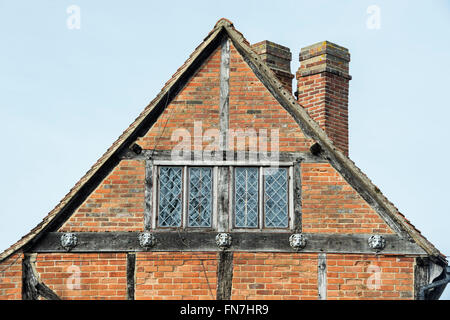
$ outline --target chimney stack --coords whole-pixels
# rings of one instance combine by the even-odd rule
[[[292,93],[292,80],[295,76],[291,74],[290,65],[292,59],[292,55],[289,48],[269,41],[265,40],[252,45],[253,50],[257,53],[275,74],[288,91]]]
[[[349,73],[349,67],[350,55],[347,49],[327,41],[325,41],[301,49],[299,57],[301,65],[297,72],[296,77],[298,82],[297,95],[299,103],[307,110],[309,114],[325,131],[336,147],[340,149],[344,154],[348,155],[348,98],[349,80],[351,80]]]

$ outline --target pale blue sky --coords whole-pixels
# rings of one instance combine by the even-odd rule
[[[298,68],[298,55],[300,48],[326,39],[348,48],[351,54],[350,72],[354,79],[350,83],[349,119],[350,123],[350,157],[417,228],[445,254],[450,255],[450,215],[448,190],[450,178],[448,167],[450,132],[448,120],[450,116],[449,87],[450,61],[450,1],[223,1],[154,1],[0,1],[0,134],[3,152],[0,161],[0,218],[0,251],[12,244],[41,221],[144,108],[221,17],[229,18],[251,43],[267,39],[289,47],[293,54],[292,72]],[[81,30],[69,30],[66,25],[67,7],[77,4],[81,10]],[[367,8],[371,5],[378,5],[381,15],[380,29],[367,29]],[[450,288],[442,298],[450,299]]]

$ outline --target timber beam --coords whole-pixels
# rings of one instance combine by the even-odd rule
[[[217,252],[222,250],[217,246],[215,238],[218,232],[207,231],[203,232],[169,231],[153,231],[152,233],[156,240],[155,245],[148,249],[141,247],[139,240],[140,232],[88,232],[74,233],[78,240],[76,246],[70,249],[70,252],[120,252],[161,251],[210,251]],[[369,246],[368,240],[372,234],[311,234],[303,233],[307,240],[306,246],[299,252],[316,253],[344,253],[367,254],[405,254],[426,256],[425,251],[416,244],[396,235],[383,235],[386,241],[385,248],[380,251],[376,251]],[[297,252],[290,246],[289,239],[291,232],[264,232],[230,232],[232,242],[227,251],[260,252]],[[61,236],[65,233],[57,232],[52,232],[43,236],[37,244],[29,249],[29,252],[39,253],[60,252],[68,251],[60,243]]]

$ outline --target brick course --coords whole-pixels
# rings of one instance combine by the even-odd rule
[[[22,298],[22,266],[23,254],[19,252],[10,256],[10,257],[0,263],[0,300],[18,300]]]
[[[42,282],[55,292],[61,299],[76,300],[124,300],[127,296],[126,290],[127,286],[126,269],[126,254],[120,253],[108,253],[74,254],[68,253],[66,254],[38,254],[36,258],[36,270]]]
[[[138,253],[136,259],[136,300],[171,300],[175,299],[180,300],[207,300],[216,299],[217,273],[218,254],[207,252],[162,252],[158,253],[154,252]]]
[[[143,226],[145,183],[145,161],[135,160],[122,160],[120,163],[64,224],[59,231],[64,232],[93,232],[116,231],[143,231]]]
[[[234,256],[232,299],[265,300],[282,299],[280,300],[307,299],[318,299],[317,278],[317,254],[277,253],[235,253]]]
[[[362,299],[366,300],[375,299],[414,299],[414,258],[401,256],[381,256],[351,254],[347,255],[327,254],[327,299]]]
[[[393,232],[387,224],[381,218],[342,177],[330,164],[324,163],[302,163],[302,224],[304,232],[317,233],[368,233],[389,234]]]

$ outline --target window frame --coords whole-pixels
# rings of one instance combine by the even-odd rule
[[[281,169],[285,170],[286,174],[286,192],[287,192],[286,196],[287,210],[286,214],[288,219],[286,227],[270,227],[266,226],[266,195],[265,190],[266,192],[265,174],[263,175],[261,180],[262,182],[261,188],[262,198],[261,204],[262,210],[262,219],[261,221],[262,229],[267,230],[289,230],[293,217],[289,214],[291,213],[290,206],[290,197],[291,193],[290,188],[290,181],[292,180],[290,176],[290,171],[288,167],[278,167],[275,169]],[[261,171],[265,173],[265,169],[274,169],[271,167],[263,167]]]
[[[231,216],[230,229],[235,230],[260,230],[261,210],[261,191],[260,193],[261,185],[261,172],[260,167],[252,165],[246,166],[235,166],[231,168],[232,172],[231,174],[233,177],[233,181],[230,185],[232,191],[229,197],[233,199],[232,204],[229,208],[229,215]],[[236,190],[236,181],[235,177],[237,168],[256,168],[258,175],[258,188],[257,193],[258,197],[257,202],[257,209],[258,207],[257,217],[258,219],[256,227],[240,227],[236,226],[236,196],[235,198]]]
[[[276,232],[284,232],[293,230],[294,215],[293,200],[293,165],[284,165],[276,166],[277,168],[286,170],[287,180],[287,198],[288,210],[287,214],[288,218],[288,226],[283,228],[277,227],[265,227],[265,201],[264,196],[265,188],[264,171],[268,168],[274,168],[274,166],[266,165],[249,164],[247,165],[242,165],[230,166],[230,174],[231,178],[229,194],[230,194],[229,215],[229,228],[231,231],[244,232],[259,232],[263,231]],[[236,210],[235,209],[235,173],[236,173],[235,169],[239,167],[254,167],[258,168],[258,227],[237,227],[235,223]]]
[[[185,202],[184,187],[184,168],[181,166],[169,165],[167,166],[160,166],[156,168],[157,181],[158,183],[156,187],[157,190],[156,193],[157,194],[156,199],[155,207],[157,214],[155,217],[155,225],[154,223],[155,228],[160,229],[178,229],[183,228],[184,200]],[[160,178],[159,180],[160,175],[160,171],[161,167],[172,168],[179,168],[181,167],[181,202],[182,204],[181,209],[180,226],[160,226],[159,223],[159,216],[160,194]]]
[[[218,198],[219,182],[218,177],[219,167],[223,167],[228,168],[229,183],[227,187],[228,193],[228,211],[227,213],[228,229],[221,232],[262,232],[260,231],[279,233],[285,233],[294,230],[294,183],[293,179],[294,171],[294,162],[284,162],[277,164],[273,163],[245,162],[240,163],[232,162],[220,162],[213,161],[207,162],[154,160],[152,174],[153,181],[152,200],[153,204],[151,214],[151,224],[150,229],[157,231],[172,231],[183,230],[207,232],[210,231],[218,231]],[[211,227],[188,227],[188,216],[189,186],[188,169],[191,167],[208,167],[212,169],[212,206]],[[256,167],[258,170],[259,185],[258,196],[258,227],[235,227],[235,209],[234,205],[235,197],[235,167]],[[284,228],[274,227],[265,227],[264,204],[264,189],[265,185],[262,173],[267,168],[283,168],[287,170],[288,227]],[[182,167],[182,218],[180,227],[161,227],[157,225],[159,212],[159,199],[160,193],[159,177],[160,167]]]
[[[152,198],[154,204],[152,208],[152,224],[151,229],[156,230],[181,230],[204,231],[212,231],[216,229],[217,223],[217,166],[210,166],[202,164],[195,165],[195,164],[184,165],[172,164],[153,164],[153,182],[154,190]],[[203,167],[211,169],[211,175],[212,173],[211,182],[212,186],[211,191],[211,225],[207,227],[201,227],[197,226],[193,227],[188,226],[189,212],[189,167]],[[182,172],[181,198],[182,203],[181,218],[180,226],[159,226],[159,215],[160,193],[160,171],[161,167],[174,167],[181,168]]]
[[[205,230],[212,229],[214,224],[213,220],[214,212],[214,200],[216,193],[214,193],[214,186],[216,181],[214,178],[214,171],[215,173],[214,167],[208,166],[186,166],[186,196],[185,203],[186,207],[185,220],[185,224],[186,228],[191,229],[197,229]],[[206,168],[211,170],[211,196],[210,203],[211,207],[210,226],[205,227],[193,226],[189,226],[189,208],[190,186],[190,168]]]

